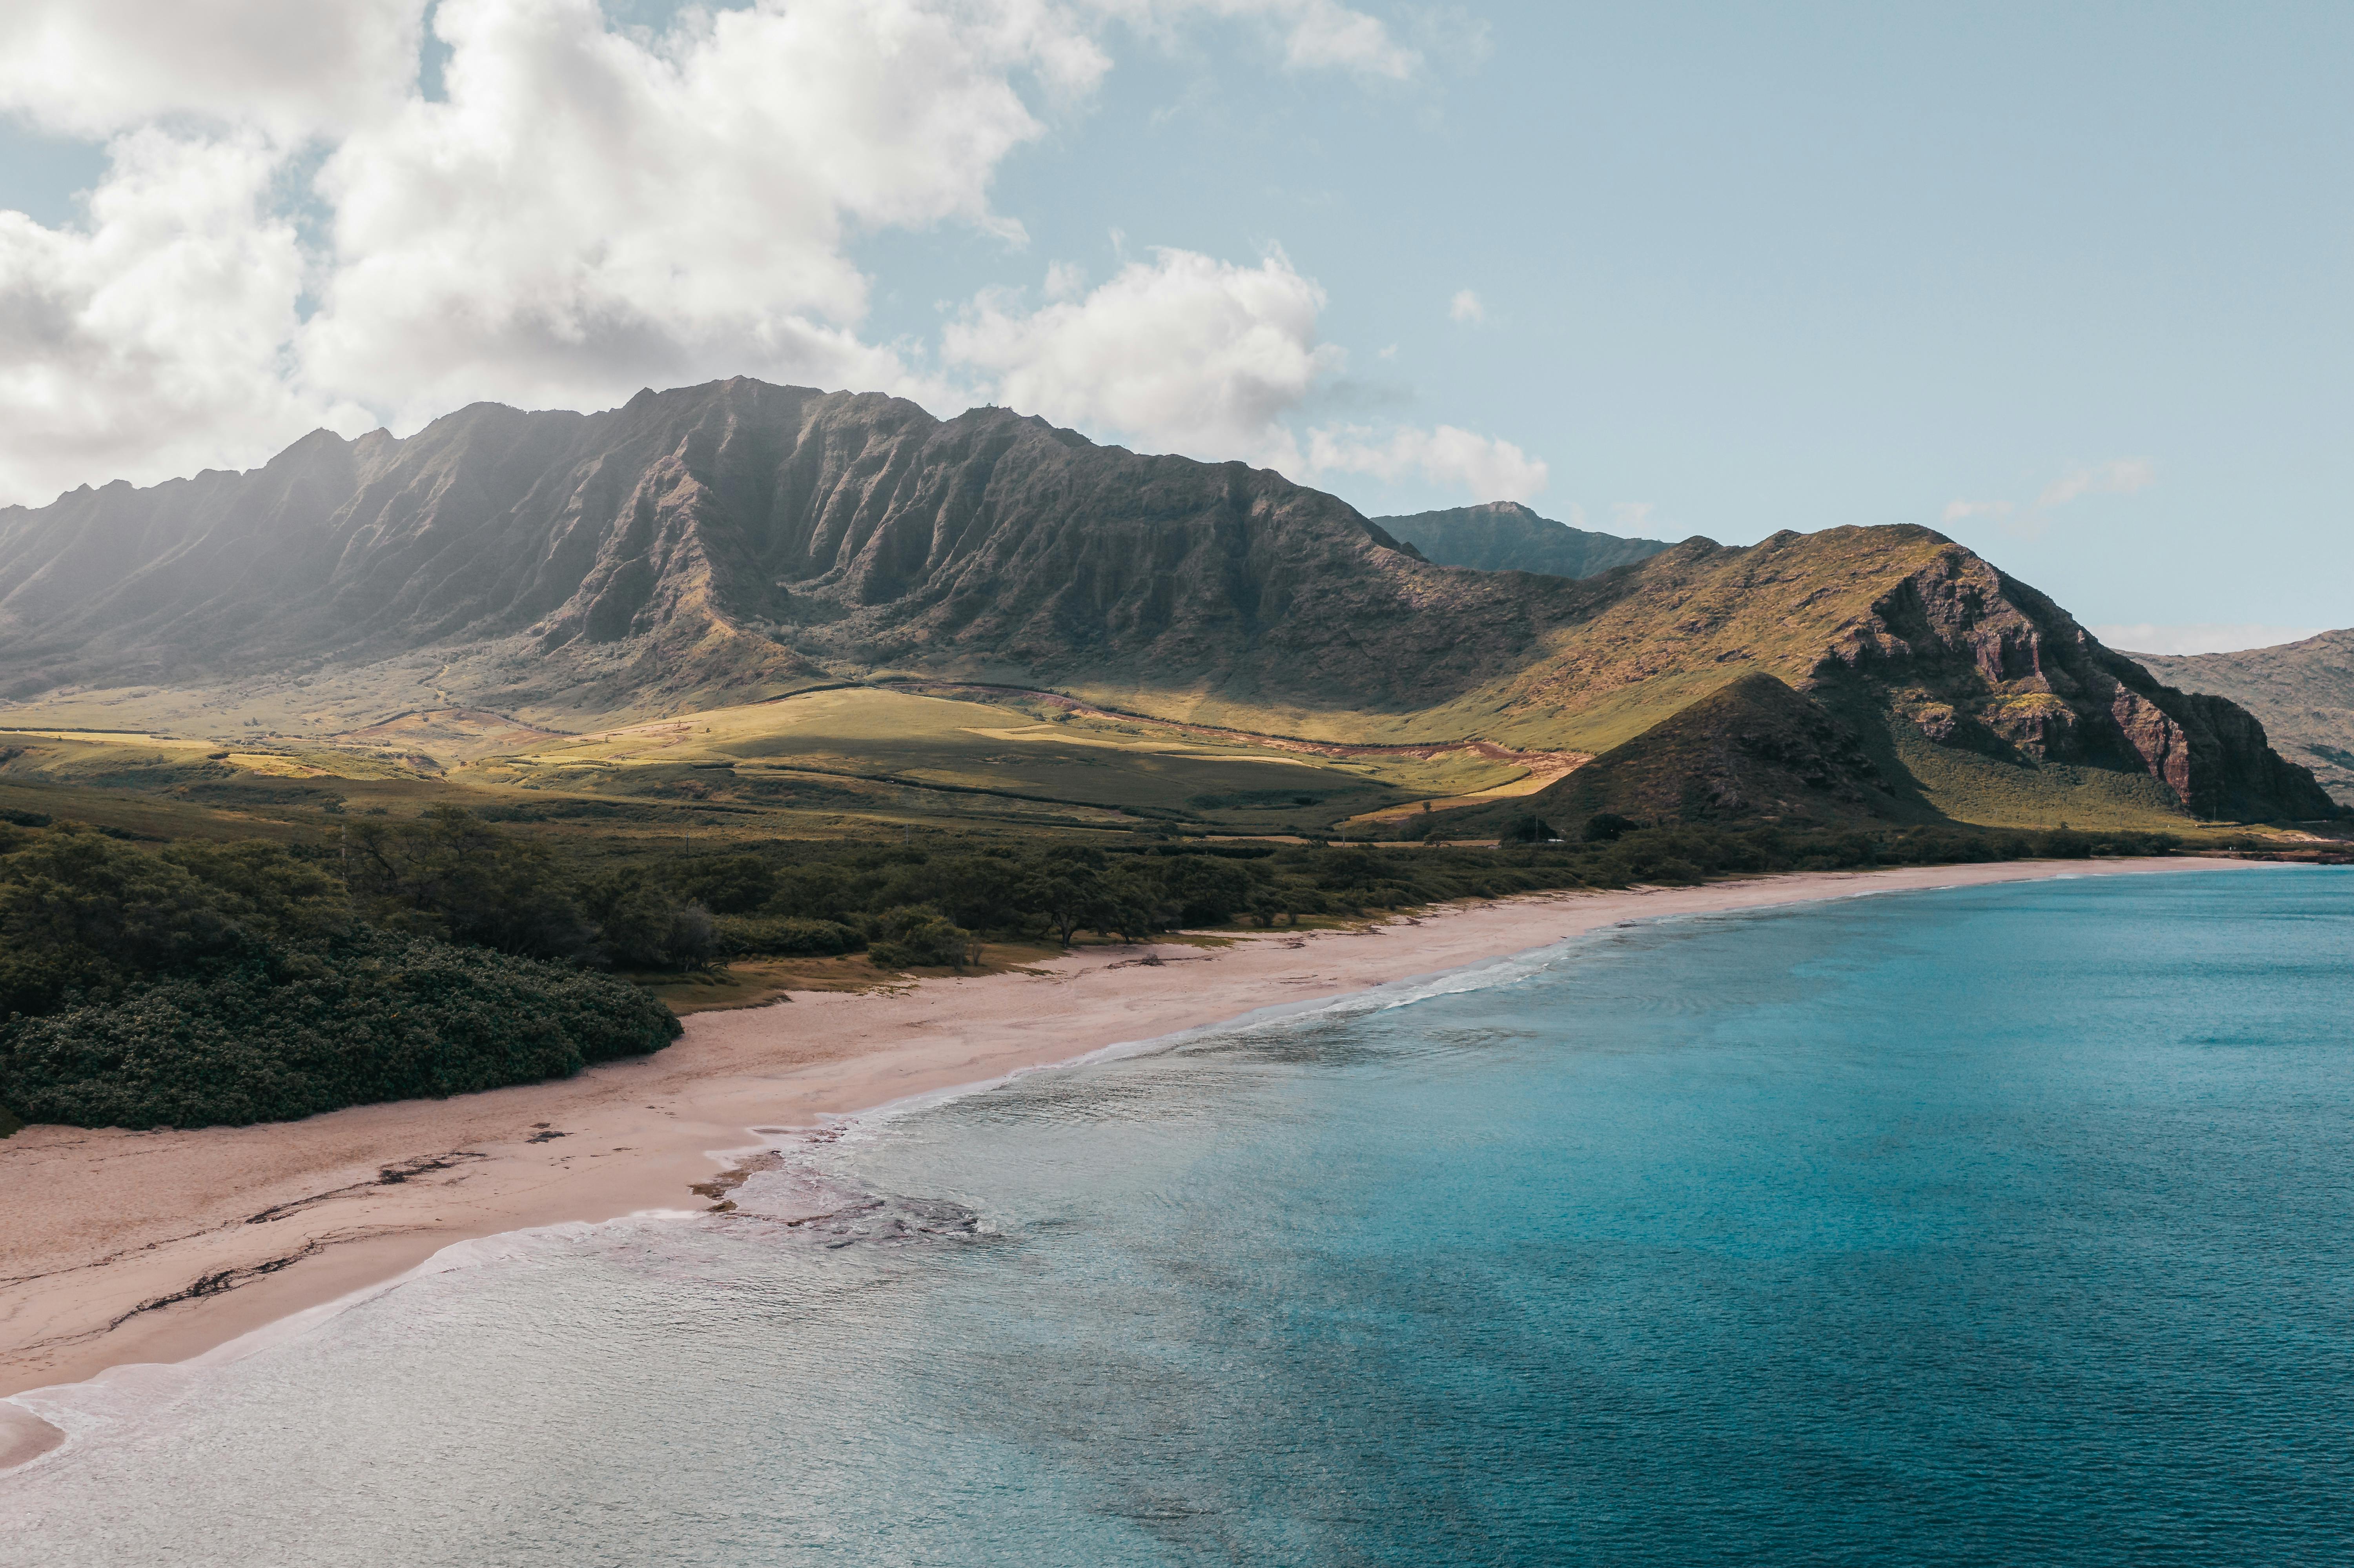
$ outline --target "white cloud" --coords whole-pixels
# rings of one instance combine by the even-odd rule
[[[1943,511],[1942,520],[1948,524],[1963,522],[1977,516],[2001,518],[2010,516],[2016,509],[2012,503],[2002,501],[1976,502],[1958,498],[1948,503]]]
[[[335,260],[302,348],[312,375],[412,417],[482,397],[536,404],[591,401],[647,383],[741,372],[839,385],[900,386],[907,376],[899,359],[856,338],[869,283],[844,250],[853,226],[917,228],[953,220],[1018,234],[989,209],[987,185],[1003,156],[1044,130],[1013,86],[1016,71],[1043,71],[1071,90],[1091,86],[1107,64],[1089,41],[1044,12],[1025,26],[1013,10],[919,5],[913,0],[817,0],[689,19],[694,30],[643,40],[610,32],[595,0],[443,0],[434,26],[451,46],[444,101],[411,101],[397,117],[346,138],[318,180],[335,210]]]
[[[1450,301],[1449,316],[1455,323],[1476,325],[1484,323],[1486,317],[1484,305],[1479,294],[1471,290],[1466,289],[1457,292]]]
[[[99,137],[175,115],[192,115],[261,129],[281,142],[342,128],[392,110],[417,79],[422,0],[11,0],[0,12],[0,102],[53,132]]]
[[[263,213],[276,155],[255,132],[217,141],[183,139],[145,129],[115,141],[108,176],[90,196],[87,227],[65,231],[45,228],[17,212],[0,211],[0,497],[43,502],[77,479],[125,477],[143,483],[211,465],[255,462],[339,411],[292,384],[286,357],[304,266],[292,226]]]
[[[2137,623],[2100,625],[2086,628],[2104,643],[2117,650],[2141,653],[2183,655],[2272,647],[2317,635],[2323,629],[2243,623],[2194,623],[2176,624]]]
[[[1418,54],[1394,42],[1382,21],[1328,0],[1298,0],[1293,4],[1269,6],[1288,19],[1288,62],[1296,69],[1335,67],[1401,79],[1412,74],[1419,63]]]
[[[1184,250],[1161,249],[1148,261],[1133,261],[1086,296],[1023,313],[1005,297],[986,295],[943,332],[942,356],[950,365],[984,375],[998,400],[1055,421],[1143,440],[1157,447],[1214,460],[1239,457],[1275,467],[1297,466],[1298,446],[1283,420],[1340,362],[1340,350],[1317,343],[1316,329],[1325,293],[1278,252],[1250,269]]]
[[[1434,429],[1400,429],[1380,440],[1370,428],[1362,426],[1327,427],[1311,431],[1307,461],[1310,474],[1335,472],[1367,475],[1388,483],[1413,475],[1436,483],[1458,486],[1480,500],[1528,501],[1543,491],[1550,478],[1545,462],[1529,458],[1517,445],[1442,424]]]
[[[688,5],[668,32],[613,26],[596,0],[440,0],[431,25],[447,51],[436,100],[418,86],[425,0],[18,0],[0,13],[0,108],[60,134],[111,137],[112,166],[80,220],[51,228],[0,212],[0,500],[38,500],[72,482],[253,461],[313,425],[405,427],[478,397],[541,406],[610,407],[638,388],[734,374],[904,392],[948,409],[964,392],[928,367],[928,344],[878,344],[861,334],[873,282],[850,254],[860,233],[960,224],[1020,245],[1023,232],[989,198],[997,170],[1104,80],[1115,20],[1159,32],[1204,20],[1265,26],[1286,67],[1405,78],[1419,62],[1378,20],[1329,0],[769,0],[722,10]],[[1207,456],[1297,461],[1287,420],[1341,355],[1315,338],[1323,291],[1277,255],[1256,268],[1161,250],[1091,291],[1075,265],[1050,271],[1045,309],[1030,315],[994,297],[975,301],[943,334],[943,362],[1036,411]]]

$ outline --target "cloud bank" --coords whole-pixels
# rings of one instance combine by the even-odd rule
[[[1022,225],[991,205],[991,181],[1007,158],[1086,107],[1110,70],[1112,41],[1215,23],[1260,34],[1285,68],[1403,81],[1421,66],[1378,19],[1331,0],[763,0],[744,10],[682,10],[667,30],[616,29],[594,0],[441,0],[428,18],[423,0],[21,0],[0,16],[0,109],[48,132],[105,141],[109,167],[80,221],[53,228],[0,210],[0,500],[41,501],[70,482],[120,476],[143,482],[204,466],[252,464],[313,427],[405,429],[477,398],[558,407],[610,407],[637,389],[732,375],[896,392],[944,411],[991,399],[1140,446],[1325,472],[1423,476],[1498,494],[1533,493],[1544,472],[1516,448],[1454,429],[1294,431],[1303,408],[1345,357],[1317,334],[1325,291],[1274,249],[1253,264],[1163,249],[1089,291],[1075,269],[1056,268],[1041,303],[985,292],[951,313],[936,344],[878,343],[863,332],[873,282],[850,254],[860,234],[960,224],[1022,245]]]

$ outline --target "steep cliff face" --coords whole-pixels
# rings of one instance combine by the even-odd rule
[[[1261,470],[1131,454],[997,408],[940,421],[905,401],[735,381],[640,398],[602,415],[527,414],[484,404],[443,418],[406,441],[315,435],[255,474],[213,475],[140,493],[120,485],[0,515],[0,664],[14,695],[72,682],[185,681],[265,667],[515,640],[541,662],[528,682],[549,701],[571,687],[657,686],[676,700],[910,662],[934,671],[1059,681],[1079,674],[1346,707],[1414,707],[1530,656],[1541,633],[1579,603],[1574,584],[1448,572],[1415,560],[1342,503]]]
[[[1868,677],[1887,691],[1892,706],[1935,742],[1997,755],[2011,750],[2035,760],[2143,770],[2168,786],[2193,814],[2206,818],[2329,817],[2336,808],[2308,773],[2271,752],[2261,723],[2230,703],[2167,687],[2135,662],[2106,648],[2051,599],[1961,547],[1947,544],[1872,605],[1870,613],[1835,641],[1815,679],[1842,669]]]
[[[73,493],[48,509],[0,511],[0,694],[27,696],[64,684],[231,683],[272,670],[339,682],[349,725],[412,706],[419,690],[539,719],[680,711],[899,671],[1092,691],[1172,715],[1220,705],[1244,722],[1337,737],[1485,738],[1607,752],[1753,673],[1919,730],[1928,743],[2009,760],[2147,772],[2202,816],[2321,816],[2310,779],[2267,751],[2260,726],[2227,704],[2184,696],[2101,646],[2051,602],[1930,530],[1837,528],[1732,549],[1696,538],[1588,579],[1433,566],[1338,500],[1260,469],[1130,453],[999,408],[938,420],[909,402],[737,380],[639,397],[592,416],[470,407],[407,439],[314,435],[254,472]]]

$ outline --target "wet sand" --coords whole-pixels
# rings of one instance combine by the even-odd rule
[[[35,1126],[0,1144],[0,1394],[87,1379],[113,1365],[188,1359],[269,1322],[402,1274],[451,1243],[508,1230],[651,1210],[705,1208],[716,1193],[697,1193],[766,1131],[821,1126],[826,1118],[1220,1022],[1270,1006],[1311,1002],[1529,950],[1628,919],[1733,911],[1862,894],[2077,875],[2258,868],[2246,862],[2184,857],[1801,874],[1681,889],[1531,895],[1455,906],[1358,931],[1255,933],[1218,949],[1161,945],[1159,967],[1137,962],[1143,948],[1094,948],[1048,960],[1031,972],[927,980],[885,993],[801,993],[770,1007],[692,1015],[683,1039],[655,1056],[593,1067],[571,1079],[451,1098],[356,1107],[293,1123],[147,1133]],[[56,1443],[54,1428],[0,1404],[0,1469]]]

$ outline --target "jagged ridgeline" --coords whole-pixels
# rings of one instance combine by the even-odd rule
[[[1328,742],[1442,746],[1475,741],[1593,760],[1512,810],[1828,821],[1869,818],[2160,826],[2187,819],[2321,819],[2336,810],[2305,769],[2283,762],[2243,708],[2170,689],[2095,640],[2056,605],[1956,544],[1921,527],[1837,528],[1734,549],[1695,537],[1585,577],[1438,565],[1335,498],[1246,465],[1139,455],[995,408],[940,421],[909,402],[733,380],[654,395],[593,416],[474,405],[406,439],[313,434],[259,471],[74,492],[47,508],[0,511],[0,695],[232,684],[276,671],[302,685],[310,723],[355,727],[431,700],[565,729],[746,704],[821,686],[920,678],[1047,689],[1133,713]],[[1422,815],[1472,825],[1503,805]]]

